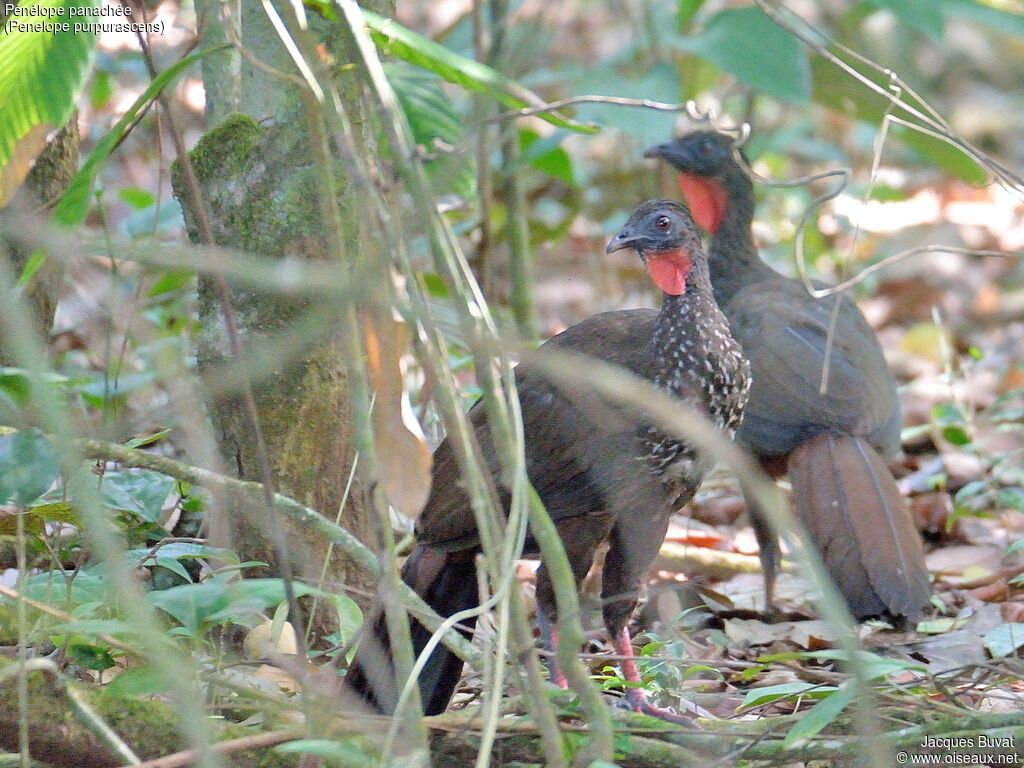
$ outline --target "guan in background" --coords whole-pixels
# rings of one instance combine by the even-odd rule
[[[591,566],[597,546],[610,542],[603,570],[603,616],[617,654],[634,655],[627,626],[643,580],[664,539],[670,516],[691,498],[700,484],[705,467],[691,446],[668,437],[645,421],[636,411],[601,398],[583,381],[574,387],[557,386],[532,368],[527,360],[515,372],[525,434],[525,456],[528,476],[555,523],[579,587]],[[612,312],[592,316],[544,343],[545,351],[569,350],[620,366],[652,382],[708,416],[731,435],[740,422],[749,384],[748,367],[713,297],[707,259],[688,209],[673,201],[661,200],[640,204],[606,251],[635,250],[664,296],[661,309]],[[473,558],[480,545],[471,502],[462,486],[454,450],[446,438],[434,453],[432,493],[416,525],[417,546],[402,568],[402,579],[445,618],[479,603]],[[385,623],[381,618],[361,645],[346,679],[352,689],[382,712],[392,712],[397,702]],[[461,676],[462,662],[444,646],[437,647],[419,679],[423,708],[428,715],[444,711]],[[538,616],[549,651],[557,646],[555,597],[550,579],[543,564],[537,574]],[[623,675],[632,685],[625,694],[632,709],[678,722],[678,714],[652,706],[639,686],[640,677],[634,661],[623,661]],[[500,476],[485,408],[478,402],[468,414],[496,485]],[[411,634],[417,654],[423,649],[431,633],[414,621]],[[552,678],[564,688],[567,682],[552,663]],[[528,537],[526,551],[538,551]],[[507,508],[508,490],[499,490]]]
[[[845,297],[813,298],[801,282],[780,275],[760,259],[751,232],[755,203],[752,181],[734,158],[731,137],[703,130],[649,149],[644,156],[664,159],[680,172],[679,185],[699,225],[710,233],[709,260],[714,294],[751,364],[752,384],[750,400],[737,438],[774,478],[789,473],[797,515],[807,529],[854,616],[860,619],[879,615],[916,620],[929,600],[929,584],[920,537],[884,459],[899,451],[901,419],[896,384],[875,334],[853,302]],[[778,539],[749,497],[748,509],[760,545],[769,610],[780,556]],[[840,302],[830,353],[826,350],[835,302]],[[821,393],[822,372],[827,363],[827,389]]]

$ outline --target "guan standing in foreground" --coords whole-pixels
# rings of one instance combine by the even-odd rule
[[[603,570],[603,616],[617,654],[634,656],[627,626],[643,580],[664,539],[670,516],[691,498],[701,482],[704,465],[691,446],[667,437],[631,409],[604,400],[583,381],[571,388],[556,386],[524,361],[515,372],[525,434],[526,472],[557,528],[579,587],[600,544],[610,542]],[[708,416],[731,435],[740,422],[749,384],[748,367],[712,294],[708,265],[695,225],[685,206],[661,199],[640,204],[606,250],[635,249],[664,295],[661,309],[605,313],[592,316],[544,343],[547,351],[566,349],[620,366],[652,382]],[[479,604],[473,559],[480,545],[470,499],[464,494],[454,450],[446,438],[434,453],[432,493],[416,525],[417,546],[403,567],[402,578],[443,617]],[[356,692],[382,712],[393,712],[397,699],[385,625],[381,619],[361,646],[346,679]],[[461,676],[462,662],[444,646],[437,647],[419,679],[424,712],[434,715],[446,709]],[[558,644],[551,627],[557,616],[553,587],[543,564],[537,574],[538,616],[550,651]],[[623,676],[635,686],[627,688],[626,698],[631,708],[672,721],[680,716],[649,704],[634,661],[623,661]],[[485,410],[478,402],[468,414],[496,483],[500,477]],[[413,645],[419,654],[431,633],[413,623]],[[552,663],[552,678],[564,688],[567,683]],[[538,551],[528,537],[526,551]],[[504,504],[509,501],[507,490],[500,489]]]
[[[857,619],[880,615],[918,620],[931,595],[921,540],[885,461],[899,450],[901,420],[896,384],[875,334],[853,302],[845,297],[813,298],[799,281],[781,276],[760,259],[750,230],[755,204],[752,181],[734,159],[732,138],[722,134],[700,131],[649,149],[644,156],[664,159],[680,172],[680,187],[699,225],[711,233],[709,258],[714,294],[751,363],[752,385],[750,400],[737,439],[751,451],[774,478],[789,472],[797,515],[808,529],[830,573]],[[749,498],[748,507],[761,550],[769,609],[779,560],[778,539]],[[826,350],[835,301],[841,301],[829,358]],[[820,391],[823,370],[827,364],[827,389]]]

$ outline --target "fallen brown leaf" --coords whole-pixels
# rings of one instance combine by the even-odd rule
[[[378,466],[385,495],[389,503],[402,514],[414,518],[421,512],[429,496],[431,481],[431,454],[404,387],[404,365],[402,359],[408,344],[410,334],[406,323],[389,315],[367,315],[364,324],[364,332],[368,372],[376,394],[373,418]]]

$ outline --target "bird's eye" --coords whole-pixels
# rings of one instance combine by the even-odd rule
[[[663,216],[658,217],[655,222],[655,227],[659,230],[663,231],[668,230],[671,224],[671,221],[668,216]]]
[[[700,144],[700,152],[705,156],[709,155],[713,152],[714,148],[713,144],[709,141],[705,141]]]

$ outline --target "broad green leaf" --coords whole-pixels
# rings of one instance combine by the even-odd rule
[[[1020,512],[1024,512],[1024,489],[1014,487],[1004,488],[999,490],[997,495],[998,501],[1001,507],[1012,509]],[[1013,543],[1020,545],[1021,540]]]
[[[41,536],[45,530],[45,524],[42,518],[28,512],[17,512],[13,514],[0,516],[0,535],[5,536],[12,536],[16,535],[17,529],[17,522],[19,518],[23,521],[23,526],[25,533],[29,536]]]
[[[175,487],[175,479],[151,470],[139,469],[130,469],[106,473],[103,478],[102,489],[106,503],[111,507],[138,514],[144,521],[152,523],[158,522],[164,502]]]
[[[964,428],[956,425],[952,425],[942,428],[942,437],[952,444],[958,446],[965,446],[972,442],[970,437],[967,433]]]
[[[431,179],[433,189],[440,194],[454,194],[466,199],[473,197],[475,191],[476,175],[472,154],[464,152],[447,153],[435,147],[435,138],[452,147],[458,147],[464,139],[463,119],[443,90],[439,79],[430,73],[403,62],[385,63],[385,72],[397,95],[413,134],[414,141],[425,149],[424,167]]]
[[[118,698],[160,694],[168,690],[170,686],[169,682],[155,666],[146,665],[125,670],[116,676],[111,683],[104,688],[103,695]]]
[[[117,193],[117,198],[135,210],[141,210],[151,206],[155,203],[155,197],[153,193],[147,190],[137,187],[127,186],[119,189]]]
[[[0,207],[4,206],[26,177],[35,158],[44,147],[48,133],[64,124],[70,117],[77,97],[84,86],[91,64],[98,36],[90,33],[74,33],[72,11],[96,8],[99,0],[25,0],[18,5],[19,15],[8,15],[0,40],[3,53],[0,57]],[[44,9],[49,16],[22,15],[31,9]],[[54,31],[53,25],[59,25],[61,31]],[[42,28],[44,24],[52,25],[49,29]]]
[[[726,9],[712,16],[696,36],[676,39],[676,45],[684,51],[692,53],[734,76],[742,82],[773,97],[786,101],[804,101],[811,95],[811,75],[807,54],[794,37],[777,25],[760,8],[748,7],[736,9]]]
[[[366,766],[374,764],[374,760],[357,745],[348,741],[332,741],[325,739],[307,739],[291,741],[277,746],[273,749],[279,753],[293,754],[308,754],[334,761],[339,765],[350,766]]]
[[[917,662],[897,658],[883,657],[867,651],[858,651],[856,657],[861,668],[868,679],[873,679],[883,677],[893,673],[906,671],[927,672],[927,667]],[[809,659],[845,662],[849,657],[845,650],[836,648],[816,651],[809,651],[789,652],[765,655],[758,658],[758,662],[773,662]]]
[[[564,132],[557,132],[543,138],[532,130],[525,129],[519,131],[519,137],[521,152],[519,159],[520,163],[528,163],[542,172],[570,186],[574,186],[575,182],[572,161],[568,152],[560,146],[564,136]]]
[[[26,581],[24,592],[29,598],[66,610],[68,605],[75,607],[91,604],[103,605],[109,603],[112,599],[102,567],[97,566],[89,570],[81,570],[76,573],[55,571],[42,572],[29,577]],[[74,576],[69,585],[67,578]]]
[[[812,97],[815,102],[842,114],[847,114],[880,127],[887,107],[888,100],[824,60],[815,57],[811,64],[813,91]],[[893,125],[889,132],[892,137],[922,157],[948,172],[972,184],[983,184],[988,178],[986,172],[969,157],[955,147],[940,140],[900,126]],[[854,63],[849,63],[866,78],[884,89],[888,88],[888,83],[883,75],[872,70],[864,70]],[[898,110],[893,114],[914,120]],[[904,94],[904,100],[913,103],[911,99]]]
[[[1019,5],[1015,7],[1005,3],[971,0],[934,0],[945,16],[965,19],[985,26],[997,32],[1014,35],[1018,37],[1024,38],[1024,12]]]
[[[802,682],[794,682],[748,690],[740,708],[752,707],[766,704],[781,699],[787,699],[798,697],[820,699],[839,689],[834,686],[825,686]]]
[[[90,195],[95,178],[112,152],[119,144],[142,112],[168,84],[204,56],[212,52],[222,50],[227,45],[211,47],[185,57],[163,71],[153,79],[145,90],[111,129],[104,134],[73,180],[54,212],[54,221],[65,226],[73,226],[83,223],[88,212]],[[0,69],[0,80],[2,80],[2,69]]]
[[[989,631],[985,636],[985,645],[994,658],[1002,658],[1013,654],[1024,645],[1024,623],[1004,623]]]
[[[685,31],[704,3],[704,0],[679,0],[677,15],[677,24],[680,31]]]
[[[79,515],[77,511],[71,503],[67,501],[57,501],[38,504],[31,507],[31,513],[48,522],[59,522],[73,524],[79,524]]]
[[[85,619],[77,621],[68,622],[49,626],[46,630],[51,634],[75,634],[94,638],[104,634],[114,637],[128,637],[140,635],[140,630],[128,621],[113,619]]]
[[[55,481],[59,472],[59,461],[56,450],[50,441],[36,429],[22,429],[12,435],[0,435],[0,503],[12,501],[19,506],[26,506],[41,496]]]
[[[545,101],[521,85],[490,67],[460,55],[388,18],[363,9],[363,15],[374,41],[384,53],[435,73],[443,79],[476,93],[482,93],[512,109],[541,105]],[[557,126],[582,133],[597,133],[597,127],[582,124],[552,112],[544,112],[537,117]]]
[[[358,632],[363,622],[363,614],[357,603],[351,598],[343,593],[332,596],[338,621],[338,633],[340,644],[345,644]],[[350,663],[357,649],[353,646],[348,652],[347,659]]]
[[[197,637],[204,626],[210,623],[235,623],[247,626],[264,621],[263,609],[280,603],[286,598],[282,579],[247,579],[230,582],[224,577],[213,577],[199,584],[187,584],[151,592],[146,597],[151,604],[169,614],[181,624],[191,636]],[[295,595],[300,596],[322,592],[300,582],[294,582]]]
[[[81,642],[72,642],[67,645],[65,650],[70,660],[81,666],[94,671],[102,671],[115,666],[115,661],[108,648]]]
[[[661,98],[676,98],[681,92],[682,87],[676,67],[665,64],[660,64],[651,68],[639,78],[626,77],[611,65],[604,65],[588,70],[575,80],[572,87],[574,91],[608,96],[634,98],[639,96],[654,95]],[[578,118],[590,120],[605,127],[612,127],[634,137],[644,145],[660,142],[672,135],[677,115],[673,113],[639,108],[630,108],[609,104],[589,103],[580,105],[577,111]]]
[[[178,576],[187,582],[192,582],[192,577],[180,562],[174,558],[157,556],[156,558],[146,563],[148,565],[158,566],[164,568]]]
[[[160,547],[157,551],[157,557],[180,559],[205,559],[226,561],[234,564],[238,564],[238,556],[233,550],[194,543],[184,542],[173,542]],[[125,558],[130,561],[139,562],[151,552],[153,548],[138,548],[125,551]]]
[[[853,699],[853,686],[845,686],[819,701],[812,709],[802,716],[799,720],[788,732],[783,742],[783,749],[790,749],[801,745],[816,735],[837,718]]]
[[[870,5],[888,10],[902,23],[920,32],[935,41],[940,41],[944,33],[944,19],[942,13],[935,0],[867,0]]]

